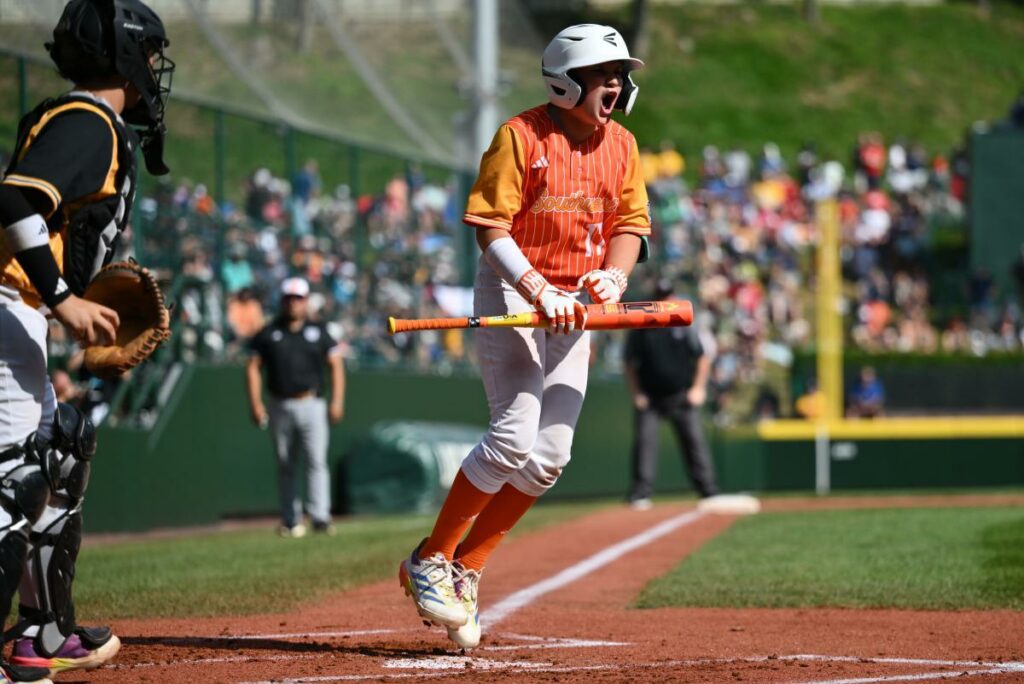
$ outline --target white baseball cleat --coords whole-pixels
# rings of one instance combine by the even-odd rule
[[[418,553],[425,540],[400,564],[399,575],[400,584],[407,595],[412,597],[419,615],[430,622],[443,626],[457,629],[466,623],[469,617],[454,588],[452,573],[452,564],[442,554],[438,553],[426,558],[421,558]]]
[[[481,638],[481,628],[479,619],[478,600],[478,587],[481,573],[475,570],[463,567],[458,561],[452,563],[453,580],[456,593],[468,616],[467,622],[459,628],[448,628],[448,638],[463,649],[470,649],[478,646]]]

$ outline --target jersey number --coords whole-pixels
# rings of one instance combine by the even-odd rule
[[[585,225],[588,233],[585,245],[585,254],[587,257],[594,256],[603,256],[605,245],[605,241],[602,230],[603,223],[593,223]]]

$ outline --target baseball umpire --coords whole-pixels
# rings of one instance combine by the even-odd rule
[[[169,42],[159,17],[139,0],[71,0],[66,6],[46,48],[62,76],[75,84],[71,91],[41,103],[21,120],[11,162],[0,185],[0,351],[0,612],[5,617],[21,581],[20,622],[4,636],[18,639],[10,665],[4,664],[2,674],[12,681],[44,681],[48,672],[96,667],[116,655],[120,644],[109,628],[83,628],[76,625],[71,589],[81,537],[81,501],[96,443],[89,419],[67,404],[58,406],[46,372],[46,315],[56,317],[84,347],[114,341],[119,323],[116,311],[81,298],[87,285],[111,257],[130,216],[136,184],[136,148],[141,147],[148,171],[158,175],[168,171],[163,159],[165,129],[163,120],[174,64],[162,54]]]
[[[269,424],[277,457],[281,523],[279,533],[284,537],[303,537],[307,531],[302,519],[302,509],[297,478],[299,456],[304,457],[306,462],[308,508],[314,532],[332,534],[329,473],[327,459],[329,430],[328,422],[337,423],[343,418],[345,377],[341,348],[322,323],[309,319],[309,283],[298,277],[281,282],[281,313],[251,340],[246,376],[252,421],[261,426]],[[331,400],[329,404],[322,398],[324,366],[331,370]],[[262,401],[262,370],[265,366],[270,397],[267,408]]]
[[[704,402],[713,353],[713,339],[702,340],[697,326],[683,328],[631,330],[627,338],[625,353],[625,375],[632,394],[634,409],[634,438],[632,484],[629,501],[635,508],[642,509],[650,507],[657,462],[658,431],[661,417],[667,419],[677,434],[691,479],[700,496],[705,499],[718,493],[710,454],[700,421],[700,407]],[[656,284],[654,299],[663,300],[674,296],[671,281],[663,279]]]

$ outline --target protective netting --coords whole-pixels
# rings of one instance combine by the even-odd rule
[[[435,162],[459,165],[463,161],[474,87],[472,41],[472,0],[150,0],[149,4],[163,17],[173,44],[169,53],[178,64],[174,85],[177,96],[262,118],[269,116],[293,127],[386,149]],[[501,42],[499,59],[503,72],[502,115],[513,115],[544,97],[537,71],[543,42],[517,2],[499,1]],[[44,46],[66,0],[0,0],[0,47],[45,59]]]

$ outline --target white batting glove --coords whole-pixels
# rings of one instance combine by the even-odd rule
[[[613,304],[619,302],[628,285],[627,277],[624,271],[616,266],[612,266],[606,269],[593,270],[581,277],[578,283],[578,287],[585,288],[594,302],[600,304],[609,303]]]
[[[516,289],[541,313],[548,319],[550,332],[568,334],[577,329],[584,329],[587,316],[585,307],[572,295],[554,287],[535,270],[530,270],[516,284]]]
[[[552,287],[543,291],[535,305],[549,320],[551,332],[568,334],[577,329],[584,329],[587,316],[585,307],[572,295]]]

